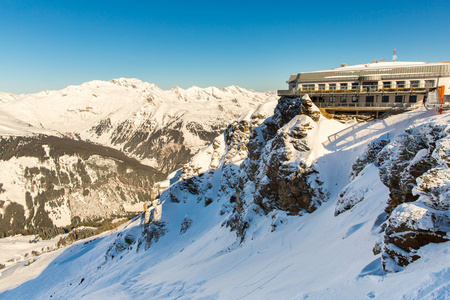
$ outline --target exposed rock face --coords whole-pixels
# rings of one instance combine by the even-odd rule
[[[144,221],[139,215],[132,221],[136,222],[140,222],[143,226],[135,226],[130,229],[126,229],[117,235],[117,237],[107,250],[105,254],[105,260],[107,261],[116,259],[120,259],[126,254],[133,250],[136,252],[142,250],[146,251],[163,236],[168,232],[164,222],[157,222],[146,224],[142,223]]]
[[[450,203],[450,126],[446,124],[425,123],[411,127],[397,137],[391,142],[382,137],[370,143],[365,153],[358,158],[352,168],[351,178],[352,182],[341,193],[336,205],[335,216],[350,209],[359,202],[363,200],[366,190],[361,189],[358,183],[359,175],[365,167],[372,163],[378,168],[380,180],[389,190],[389,197],[385,211],[386,219],[383,225],[383,244],[380,248],[382,255],[382,263],[385,270],[393,272],[397,271],[420,257],[417,250],[421,247],[430,243],[444,242],[450,240],[450,217],[449,213]]]
[[[386,223],[383,253],[383,266],[390,271],[395,271],[420,257],[415,253],[420,247],[429,243],[442,242],[450,240],[450,218],[449,213],[450,197],[450,162],[449,158],[450,150],[450,125],[435,125],[425,124],[410,128],[382,150],[378,156],[378,162],[380,166],[380,177],[382,181],[390,190],[390,197],[386,210],[390,215]]]
[[[314,211],[321,202],[326,199],[326,193],[320,188],[321,182],[315,178],[315,171],[311,166],[310,153],[311,147],[307,138],[308,134],[312,134],[320,117],[320,113],[310,100],[308,96],[303,99],[293,98],[281,98],[272,117],[266,120],[260,128],[252,134],[248,147],[250,149],[249,156],[242,165],[242,172],[248,174],[249,180],[254,181],[254,202],[261,206],[266,213],[276,208],[285,210],[292,214],[296,214]]]
[[[0,139],[0,165],[3,171],[0,176],[2,191],[0,195],[0,232],[5,235],[24,232],[33,233],[39,228],[65,227],[80,222],[128,215],[127,207],[149,200],[151,189],[154,183],[165,178],[164,174],[150,167],[142,165],[137,161],[129,158],[116,150],[84,142],[48,136],[37,137],[12,137]]]
[[[267,214],[275,209],[285,210],[290,214],[301,214],[313,212],[327,197],[327,193],[324,189],[317,173],[312,166],[314,159],[311,142],[318,129],[316,122],[320,120],[320,113],[308,98],[281,98],[275,108],[273,116],[264,121],[263,114],[255,112],[244,119],[234,123],[227,128],[222,141],[218,139],[202,154],[212,158],[203,161],[218,161],[217,157],[222,154],[221,163],[216,170],[209,169],[194,158],[184,169],[182,178],[187,179],[171,187],[164,195],[169,201],[182,202],[186,192],[197,195],[198,201],[208,205],[217,199],[230,199],[222,205],[221,214],[229,214],[222,225],[230,227],[242,241],[245,237],[246,230],[250,225],[255,214],[260,215]],[[220,177],[220,186],[218,190],[213,189]]]
[[[450,218],[445,211],[435,211],[422,203],[404,203],[398,206],[392,213],[385,224],[384,246],[382,250],[382,257],[383,267],[388,271],[400,271],[402,267],[420,258],[416,251],[420,248],[430,243],[436,243],[445,242],[450,240],[448,234],[450,231]]]

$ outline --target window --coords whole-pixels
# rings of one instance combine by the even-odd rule
[[[389,101],[389,96],[385,95],[383,95],[382,98],[382,102],[384,103],[388,103]]]
[[[389,81],[385,81],[387,82],[383,82],[383,88],[387,88],[387,89],[391,88],[391,82]]]
[[[319,84],[318,87],[319,90],[325,90],[325,84]]]
[[[346,103],[347,101],[347,97],[345,96],[341,96],[340,102],[342,103]]]
[[[396,82],[397,84],[397,88],[405,88],[405,81],[398,81]]]
[[[403,96],[401,95],[396,95],[395,98],[395,102],[398,103],[402,103],[403,101]]]
[[[306,90],[314,90],[315,86],[314,84],[305,84],[304,86],[303,84],[303,89]]]
[[[346,83],[341,83],[340,86],[341,88],[339,89],[343,90],[347,90],[348,88],[348,84]]]
[[[363,88],[364,87],[368,90],[377,90],[378,86],[378,82],[366,82],[363,84]]]
[[[417,101],[417,95],[410,95],[409,98],[409,103],[416,103]]]
[[[373,103],[374,101],[374,96],[366,96],[366,103]]]
[[[313,96],[312,95],[311,99],[313,102],[317,102],[317,98],[319,97]]]
[[[415,81],[410,81],[410,84],[411,88],[418,88],[420,83],[420,81],[418,80],[413,80]]]
[[[334,83],[330,84],[329,85],[329,90],[336,90],[336,84]]]
[[[329,102],[334,103],[335,101],[335,96],[330,96]]]
[[[358,102],[359,100],[358,96],[352,96],[352,103]]]
[[[353,84],[352,82],[352,89],[357,89],[358,87],[358,82],[354,82]]]
[[[435,87],[435,80],[425,80],[425,87]]]
[[[318,97],[318,102],[325,102],[325,100],[323,96],[319,96],[321,97]]]

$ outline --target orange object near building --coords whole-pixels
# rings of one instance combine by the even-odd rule
[[[444,104],[444,97],[445,85],[441,86],[438,87],[438,88],[440,99],[440,104]],[[443,110],[442,111],[442,107],[441,109],[440,107],[438,111],[439,115],[441,115]]]
[[[445,85],[441,86],[438,87],[440,98],[440,104],[443,104],[444,97]]]

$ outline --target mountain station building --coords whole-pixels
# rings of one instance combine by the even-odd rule
[[[299,73],[291,76],[287,82],[289,86],[289,90],[279,90],[278,95],[282,97],[300,97],[307,93],[317,106],[332,112],[344,112],[373,111],[380,112],[392,110],[406,110],[425,105],[432,107],[450,107],[450,63],[402,62],[388,62],[382,60],[365,64],[349,66],[343,64],[338,68],[327,70]]]

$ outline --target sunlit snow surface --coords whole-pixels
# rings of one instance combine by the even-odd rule
[[[218,134],[234,119],[263,103],[276,100],[278,95],[268,92],[257,92],[234,86],[222,88],[210,87],[206,88],[192,87],[185,89],[175,87],[169,90],[162,90],[155,85],[136,79],[121,78],[108,81],[95,80],[76,86],[69,86],[61,90],[45,91],[33,94],[14,95],[0,92],[0,136],[35,136],[39,134],[61,136],[88,141],[125,151],[127,155],[137,158],[142,163],[159,169],[163,167],[155,154],[149,154],[156,149],[170,151],[182,145],[194,153],[210,140],[205,136]],[[179,132],[174,136],[160,137],[159,132],[165,134],[171,130]],[[152,142],[145,144],[145,134],[151,133]],[[144,147],[150,153],[144,154],[140,147]],[[141,140],[135,138],[141,134]]]
[[[368,142],[383,135],[394,137],[411,125],[426,122],[449,122],[450,115],[436,116],[435,112],[422,109],[373,122],[349,125],[343,130],[335,121],[320,121],[321,131],[316,137],[325,146],[315,164],[330,193],[329,199],[313,213],[298,217],[275,211],[266,216],[255,215],[244,242],[240,244],[235,234],[221,225],[224,219],[219,213],[224,200],[220,198],[206,207],[191,195],[179,203],[165,202],[163,208],[163,220],[169,232],[147,250],[136,250],[135,244],[119,256],[106,260],[105,254],[120,232],[124,235],[139,232],[141,219],[122,225],[117,231],[85,243],[81,242],[68,248],[54,259],[38,277],[0,295],[1,299],[131,299],[358,299],[450,299],[450,262],[449,243],[429,244],[419,250],[420,259],[404,268],[402,272],[386,274],[381,268],[381,255],[374,255],[372,249],[381,237],[379,216],[383,214],[389,191],[379,180],[377,168],[373,165],[367,166],[354,182],[350,183],[349,176],[352,164],[365,149]],[[350,210],[334,217],[336,201],[341,190],[346,187],[363,191],[365,198]],[[192,219],[192,225],[184,234],[180,234],[180,226],[185,217]],[[0,279],[0,289],[4,290],[11,285],[3,275]],[[272,224],[278,224],[273,232]]]

